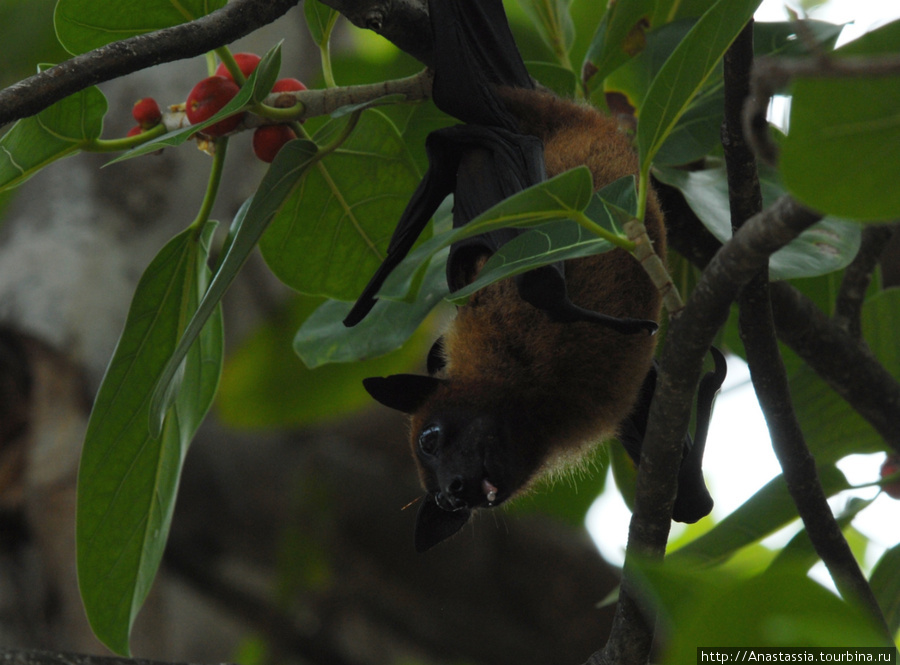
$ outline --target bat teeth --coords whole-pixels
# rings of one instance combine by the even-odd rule
[[[491,483],[486,477],[482,482],[482,489],[488,503],[488,505],[492,505],[495,500],[496,500],[499,489]]]

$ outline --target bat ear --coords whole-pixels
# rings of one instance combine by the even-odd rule
[[[371,377],[363,380],[364,387],[373,398],[383,405],[408,414],[414,413],[444,381],[433,377],[410,374],[399,374],[385,377]]]
[[[427,494],[421,504],[417,513],[414,541],[416,552],[421,553],[427,550],[458,532],[466,523],[471,515],[471,511],[467,509],[462,509],[454,511],[447,511],[439,507],[431,494]]]

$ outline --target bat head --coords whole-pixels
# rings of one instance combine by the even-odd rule
[[[363,385],[375,399],[384,405],[411,414],[411,447],[426,494],[418,512],[415,538],[417,550],[423,551],[454,534],[467,522],[473,510],[500,505],[519,491],[535,473],[542,461],[539,455],[533,455],[535,431],[529,424],[528,414],[514,407],[500,390],[490,386],[459,384],[451,379],[405,374],[366,379]]]

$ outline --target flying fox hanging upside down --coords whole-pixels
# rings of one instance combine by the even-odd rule
[[[418,511],[415,540],[417,550],[424,551],[462,528],[476,508],[498,506],[558,464],[576,460],[599,442],[617,436],[637,463],[656,376],[653,357],[661,300],[657,290],[637,260],[622,249],[545,266],[489,286],[473,294],[429,355],[429,376],[404,374],[365,380],[366,390],[383,405],[411,414],[411,444],[426,494]],[[453,224],[457,228],[516,192],[577,166],[589,166],[595,190],[639,170],[630,142],[614,121],[593,109],[535,89],[514,41],[500,0],[429,0],[434,41],[434,101],[440,109],[466,123],[431,133],[425,143],[430,166],[396,227],[385,259],[344,322],[353,326],[368,313],[384,280],[407,254],[444,197],[454,194]],[[716,354],[717,370],[701,383],[696,441],[687,436],[674,518],[692,523],[710,512],[712,504],[700,470],[710,403],[724,376],[724,361]],[[522,231],[508,228],[462,241],[451,247],[446,275],[452,292],[472,282],[490,255]],[[658,256],[665,258],[665,231],[660,207],[651,192],[644,224]]]

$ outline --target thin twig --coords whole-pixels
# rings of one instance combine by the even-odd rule
[[[846,269],[835,304],[834,323],[858,340],[861,338],[861,316],[863,303],[874,271],[881,255],[894,232],[893,226],[869,226],[863,229],[861,243],[856,257]]]

